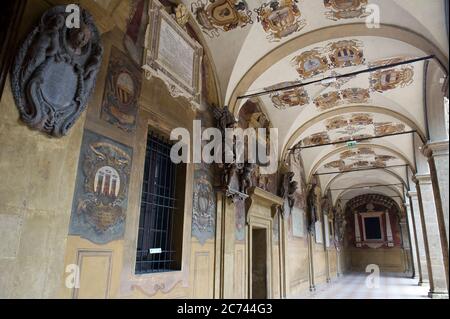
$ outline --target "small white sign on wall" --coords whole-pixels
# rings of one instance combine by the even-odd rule
[[[162,249],[160,248],[151,248],[150,250],[149,248],[149,253],[152,254],[158,254],[162,253]]]

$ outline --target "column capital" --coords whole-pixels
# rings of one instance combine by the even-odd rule
[[[410,208],[410,203],[406,201],[404,202],[403,203],[403,204],[406,209]],[[412,197],[408,194],[411,192],[408,192],[407,196],[410,197]]]
[[[449,140],[444,140],[446,141],[431,141],[427,142],[427,144],[422,147],[421,151],[425,157],[430,158],[434,156],[448,156],[449,154]]]
[[[412,180],[417,184],[422,185],[426,184],[430,184],[432,183],[431,179],[431,175],[429,174],[417,174],[413,176]]]
[[[417,191],[408,191],[407,194],[407,196],[411,198],[413,197],[417,197]]]

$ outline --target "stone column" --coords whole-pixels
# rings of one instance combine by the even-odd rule
[[[409,202],[405,202],[404,204],[406,216],[408,231],[409,240],[411,248],[411,252],[413,271],[413,278],[419,278],[420,280],[420,274],[419,276],[420,270],[419,261],[418,257],[417,238],[416,230],[414,224],[414,220],[410,203]]]
[[[429,165],[432,184],[437,215],[439,230],[444,258],[444,264],[446,268],[446,273],[447,287],[449,283],[448,275],[449,271],[448,259],[449,241],[449,179],[449,142],[448,141],[436,142],[429,142],[423,149],[423,154],[427,157]]]
[[[411,204],[411,210],[413,218],[413,223],[415,230],[415,235],[417,246],[417,257],[419,268],[419,285],[424,285],[429,283],[428,268],[425,246],[423,230],[422,225],[422,218],[421,207],[417,193],[417,192],[410,191],[408,194]]]
[[[307,238],[308,244],[308,252],[309,266],[308,270],[310,286],[309,288],[311,292],[315,291],[315,287],[314,272],[314,257],[313,244],[314,240],[313,236],[311,232],[308,232]]]
[[[394,245],[392,231],[391,223],[389,213],[388,211],[385,212],[386,224],[386,234],[388,243],[388,247],[393,247]]]
[[[408,274],[412,274],[413,272],[411,248],[408,231],[407,222],[406,216],[400,219],[399,223],[402,242],[402,246],[404,254],[405,260],[405,272]]]
[[[430,175],[417,175],[413,178],[417,186],[419,202],[421,209],[421,219],[424,239],[425,249],[427,260],[430,285],[429,297],[434,298],[448,298],[448,292],[446,268],[443,260],[446,258],[448,264],[448,254],[447,247],[444,251],[441,244],[441,236],[439,226],[438,214],[436,209],[435,198],[433,191],[433,187]]]
[[[327,283],[331,282],[329,255],[329,232],[328,217],[325,213],[323,216],[323,224],[322,228],[323,234],[323,239],[325,255],[326,269],[326,281]]]
[[[356,247],[361,247],[361,239],[360,230],[358,214],[355,211],[354,215],[355,231],[355,235]]]

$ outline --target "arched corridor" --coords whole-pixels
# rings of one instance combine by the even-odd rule
[[[449,104],[448,100],[449,40],[448,0],[82,0],[75,3],[63,0],[6,0],[0,24],[0,198],[0,298],[132,299],[449,299]]]

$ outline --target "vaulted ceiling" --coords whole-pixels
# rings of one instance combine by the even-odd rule
[[[308,182],[316,174],[319,178],[324,192],[331,189],[334,199],[355,193],[373,192],[377,185],[388,185],[375,190],[393,196],[402,190],[407,181],[407,175],[415,171],[414,139],[427,141],[427,127],[424,108],[426,82],[425,75],[430,64],[441,65],[443,78],[447,72],[448,48],[444,1],[400,0],[275,0],[271,1],[189,0],[183,2],[190,10],[203,33],[213,59],[223,100],[237,116],[241,107],[249,100],[259,105],[273,126],[279,130],[279,151],[281,160],[285,160],[289,154],[301,155]],[[394,64],[398,65],[331,81],[321,80],[371,68]],[[354,147],[336,143],[353,139],[363,139]],[[405,61],[425,57],[433,54],[436,58],[401,65]],[[374,15],[380,18],[380,25],[366,24]],[[349,172],[359,168],[361,172]]]
[[[416,169],[414,142],[424,142],[429,138],[425,109],[426,95],[439,95],[443,83],[427,83],[427,74],[434,70],[433,79],[442,79],[448,74],[448,37],[445,0],[181,0],[191,14],[190,23],[194,25],[209,56],[214,70],[221,105],[228,105],[237,118],[241,107],[249,100],[263,111],[273,127],[279,130],[279,156],[281,161],[287,160],[290,153],[301,157],[308,183],[315,174],[320,180],[323,192],[332,191],[333,200],[375,191],[391,196],[401,193],[408,178]],[[98,22],[105,29],[112,20],[120,28],[125,28],[128,13],[125,9],[134,0],[96,0],[97,4],[113,12],[114,19],[106,18]],[[381,66],[379,70],[341,78],[334,81],[321,80]],[[402,65],[408,60],[431,56],[435,58]],[[363,139],[356,146],[350,147],[343,142],[354,139]],[[180,0],[160,0],[165,4],[177,5]]]

